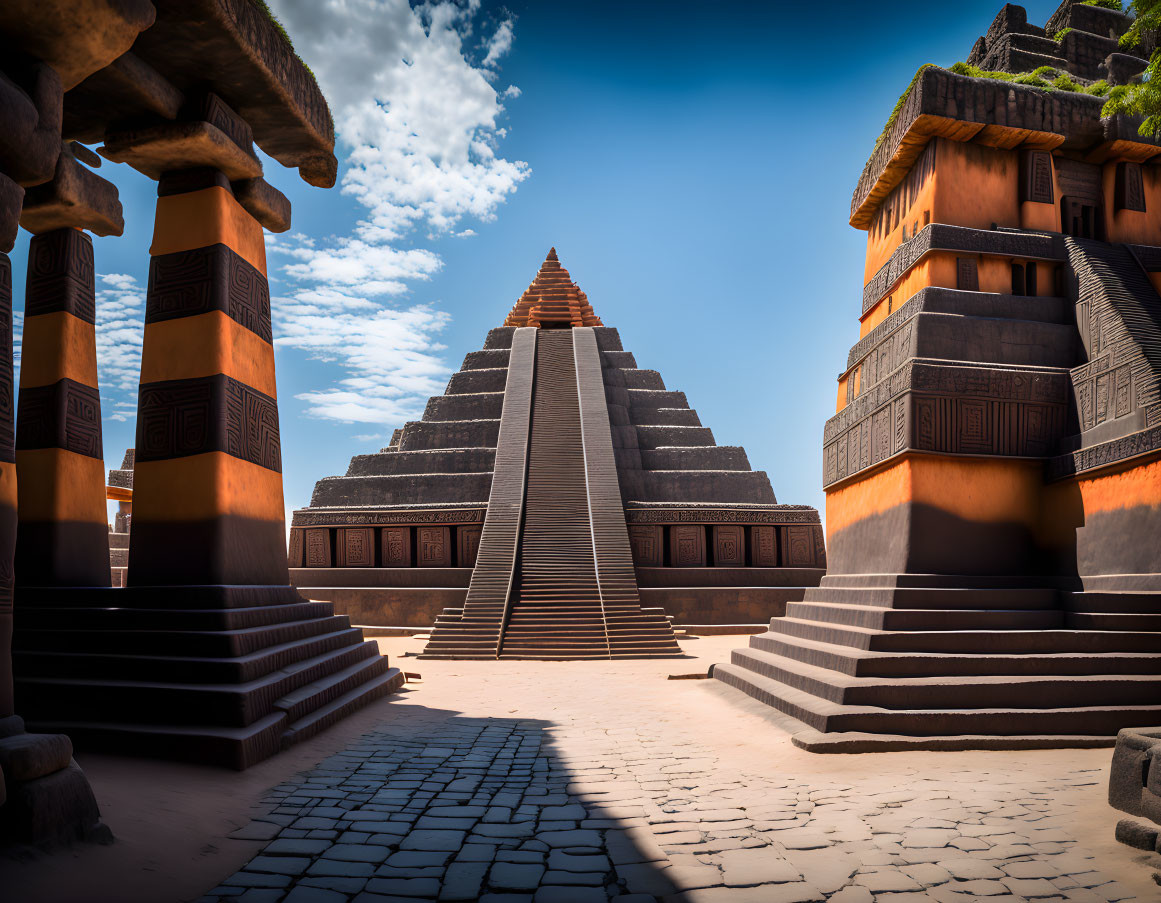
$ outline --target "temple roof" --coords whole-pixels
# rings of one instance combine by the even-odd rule
[[[504,326],[530,326],[542,328],[567,328],[585,326],[603,326],[602,321],[595,314],[584,293],[571,279],[569,272],[560,264],[555,248],[551,248],[534,280],[516,303],[504,322]]]

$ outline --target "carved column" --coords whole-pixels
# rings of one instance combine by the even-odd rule
[[[138,412],[133,514],[128,575],[128,585],[288,585],[278,417],[263,228],[237,201],[226,176],[214,169],[167,173],[160,178],[149,281]]]
[[[61,228],[34,236],[30,243],[22,350],[16,455],[19,478],[19,518],[16,579],[20,586],[83,586],[106,587],[110,586],[109,547],[95,337],[95,298],[92,238],[75,228]]]

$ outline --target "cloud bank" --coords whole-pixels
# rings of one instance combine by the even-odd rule
[[[366,212],[346,234],[324,238],[297,232],[269,241],[272,262],[282,260],[274,299],[276,343],[335,365],[343,375],[332,384],[298,396],[312,416],[358,423],[392,425],[417,414],[427,396],[441,392],[448,373],[437,338],[449,315],[428,304],[400,305],[402,296],[437,272],[443,261],[429,245],[445,236],[470,237],[475,231],[460,227],[462,220],[491,221],[502,203],[531,172],[526,163],[501,157],[503,101],[520,95],[516,87],[496,88],[499,64],[513,45],[515,30],[511,17],[483,24],[479,0],[425,2],[413,8],[405,0],[272,0],[271,7],[294,38],[296,49],[314,72],[334,112],[342,174],[341,191],[360,203]]]

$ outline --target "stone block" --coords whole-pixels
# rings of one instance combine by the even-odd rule
[[[61,146],[60,134],[63,98],[60,77],[52,67],[42,64],[35,64],[23,70],[0,74],[0,121],[6,126],[0,132],[0,171],[24,188],[48,182],[53,176]],[[0,15],[11,14],[11,5],[4,4]]]
[[[10,841],[42,845],[84,838],[98,829],[99,811],[88,781],[80,767],[73,761],[67,767],[55,773],[28,782],[12,782],[8,784],[8,798],[0,814],[0,836]]]
[[[160,179],[163,172],[201,168],[212,168],[224,173],[231,182],[256,179],[262,175],[262,167],[256,156],[243,150],[230,136],[208,121],[170,122],[144,128],[111,133],[97,152],[113,162],[126,163],[152,179]]]
[[[67,150],[62,150],[58,158],[54,175],[49,182],[27,189],[19,223],[30,232],[38,234],[69,227],[81,228],[100,236],[121,235],[124,228],[123,212],[116,187],[112,183],[102,179],[81,163]]]
[[[243,208],[266,229],[273,233],[285,232],[291,228],[292,214],[290,201],[277,189],[260,177],[232,182],[231,186],[236,199]]]
[[[72,754],[72,743],[65,734],[33,734],[24,733],[0,739],[0,769],[11,783],[29,781],[49,775],[68,767]]]
[[[6,253],[12,250],[19,231],[19,225],[25,189],[0,172],[0,253]]]

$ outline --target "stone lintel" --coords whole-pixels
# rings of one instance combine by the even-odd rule
[[[256,156],[242,149],[230,136],[209,122],[168,122],[140,129],[110,134],[98,152],[111,161],[128,164],[150,178],[157,180],[166,172],[202,168],[212,168],[220,171],[232,181],[256,179],[262,176],[262,167]]]
[[[45,61],[59,74],[64,90],[68,90],[110,63],[130,48],[141,32],[153,25],[157,14],[153,3],[147,0],[6,0],[0,7],[0,33],[24,52]]]
[[[281,233],[289,230],[291,226],[291,202],[279,190],[261,178],[234,181],[231,185],[236,201],[266,229],[273,233]]]
[[[677,524],[682,523],[717,524],[820,524],[818,510],[810,506],[794,505],[756,505],[740,504],[724,506],[714,505],[649,503],[629,502],[625,508],[626,521],[630,524]]]
[[[107,131],[117,131],[137,124],[158,120],[176,120],[186,101],[184,94],[152,67],[134,53],[128,51],[66,93],[65,97],[62,133],[68,139],[94,144],[104,140]]]
[[[64,148],[59,155],[54,176],[51,181],[27,190],[19,223],[34,235],[62,228],[73,227],[87,230],[98,236],[120,236],[124,229],[123,213],[116,186],[97,175],[77,160],[69,149]]]
[[[310,184],[329,189],[337,179],[333,123],[328,106],[316,82],[261,4],[246,0],[185,0],[163,4],[155,25],[142,34],[133,50],[184,93],[206,86],[221,97],[251,125],[256,143],[268,154],[285,166],[298,168],[302,178]]]
[[[425,525],[423,526],[470,524],[483,524],[486,507],[483,503],[468,503],[461,506],[446,505],[436,508],[425,506],[402,506],[366,508],[307,508],[294,511],[292,517],[292,527]]]

